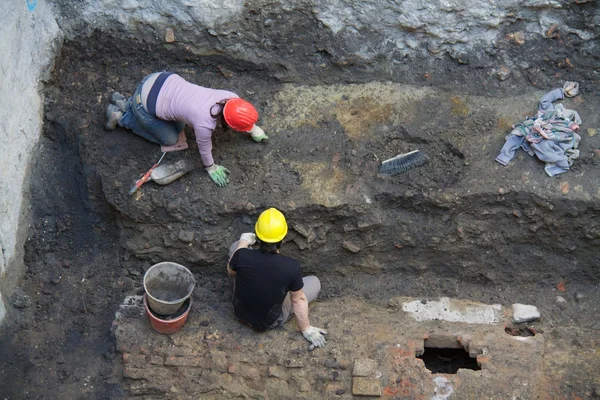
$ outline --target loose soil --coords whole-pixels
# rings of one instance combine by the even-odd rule
[[[582,134],[581,156],[571,171],[557,179],[545,178],[539,161],[520,155],[511,168],[498,172],[492,159],[502,146],[506,123],[491,111],[475,112],[483,102],[469,96],[479,96],[501,104],[504,96],[533,92],[527,99],[538,99],[540,90],[555,88],[565,79],[581,81],[583,102],[573,103],[587,127],[598,128],[599,88],[595,59],[580,48],[577,40],[560,45],[551,41],[527,43],[529,53],[540,54],[538,61],[503,83],[483,70],[451,60],[418,61],[398,67],[406,71],[398,81],[420,90],[448,92],[449,107],[432,95],[404,113],[415,118],[396,118],[398,110],[379,101],[376,92],[356,99],[354,83],[376,81],[378,77],[344,72],[322,78],[344,94],[332,99],[318,88],[293,90],[255,67],[216,57],[200,58],[177,48],[169,50],[97,35],[87,39],[65,44],[48,87],[44,131],[33,167],[30,235],[25,245],[27,271],[21,285],[9,299],[9,317],[0,337],[0,384],[2,399],[85,398],[123,398],[121,363],[109,333],[115,310],[127,294],[142,294],[142,275],[155,261],[177,261],[193,269],[197,282],[193,304],[211,304],[231,297],[230,283],[224,272],[228,245],[251,227],[259,211],[273,204],[285,210],[293,228],[282,250],[302,261],[305,274],[317,272],[322,282],[321,301],[342,297],[359,297],[380,306],[396,295],[423,297],[449,296],[510,305],[515,302],[536,304],[550,326],[566,323],[597,331],[600,327],[598,308],[600,206],[593,190],[598,181],[600,137]],[[233,171],[227,189],[217,188],[200,169],[167,186],[145,185],[135,198],[127,194],[130,185],[159,158],[158,147],[124,130],[104,132],[104,112],[113,89],[129,94],[144,75],[167,68],[200,85],[232,90],[256,104],[271,140],[268,145],[254,144],[245,136],[218,128],[213,139],[216,160]],[[378,161],[417,147],[430,155],[430,164],[392,179],[376,176]],[[334,111],[303,115],[299,105],[302,100]],[[173,160],[198,157],[189,131],[190,150],[169,156]],[[570,198],[548,190],[572,179]],[[482,132],[491,132],[485,145],[472,144]],[[535,102],[505,105],[535,111]],[[567,53],[574,69],[556,63]],[[359,254],[346,250],[343,241],[359,247]],[[557,292],[556,285],[566,278],[566,292]],[[557,294],[568,300],[567,305],[555,301]],[[292,93],[298,98],[285,101],[285,93]],[[297,122],[285,122],[288,114]]]

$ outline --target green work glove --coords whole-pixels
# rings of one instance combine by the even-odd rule
[[[223,187],[229,182],[227,175],[231,172],[226,168],[217,164],[213,164],[212,166],[205,168],[208,173],[210,177],[218,186]]]
[[[264,133],[263,129],[256,125],[254,125],[252,129],[249,131],[251,135],[253,140],[258,143],[262,142],[264,140],[268,140],[268,136]]]

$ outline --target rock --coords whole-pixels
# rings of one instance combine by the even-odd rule
[[[524,43],[525,41],[525,36],[523,32],[518,31],[509,35],[512,40],[517,44],[520,45]]]
[[[176,39],[175,38],[174,29],[172,28],[166,28],[165,31],[165,42],[170,43],[175,42]]]
[[[299,360],[293,359],[289,359],[285,361],[283,365],[288,368],[303,368],[304,366],[303,362]]]
[[[566,306],[567,302],[567,301],[564,297],[560,296],[556,296],[556,298],[555,300],[558,305],[562,307]]]
[[[590,137],[596,136],[597,134],[597,129],[591,128],[589,128],[588,127],[587,132]]]
[[[27,308],[30,304],[31,302],[28,296],[19,288],[10,296],[10,300],[12,303],[13,307],[17,308],[18,309],[22,309]]]
[[[356,396],[370,396],[381,397],[381,388],[379,380],[374,378],[358,377],[354,377],[353,379],[352,394]]]
[[[344,232],[349,232],[357,230],[358,228],[354,226],[355,225],[349,223],[345,223],[344,225],[343,223],[343,228]]]
[[[344,389],[337,389],[335,392],[336,395],[342,395],[346,393],[346,390]]]
[[[299,223],[293,223],[292,226],[293,229],[305,238],[308,238],[312,230],[304,225]]]
[[[188,231],[181,229],[183,230],[180,230],[178,237],[180,241],[186,242],[188,243],[193,241],[194,237],[194,232],[192,231]]]
[[[366,358],[361,358],[356,360],[355,358],[353,371],[352,376],[355,377],[362,377],[371,376],[375,374],[377,367],[377,363],[375,360]]]
[[[304,250],[310,247],[307,241],[304,240],[298,237],[297,237],[293,239],[293,241],[300,250]]]
[[[538,319],[542,316],[536,307],[531,305],[527,305],[516,303],[512,305],[513,311],[513,320],[515,323],[519,323],[533,321]]]
[[[286,371],[282,368],[277,366],[270,366],[268,369],[267,373],[269,377],[273,377],[283,379],[287,379],[287,375]]]
[[[564,194],[568,194],[569,192],[570,187],[569,182],[568,182],[564,181],[566,182],[561,182],[560,187],[561,192]]]
[[[579,302],[585,298],[585,295],[581,293],[576,293],[576,297],[575,295],[576,301],[578,301]]]
[[[343,244],[343,248],[353,253],[357,253],[361,250],[360,246],[350,241],[344,241]]]
[[[529,226],[529,229],[530,231],[535,233],[536,232],[543,227],[543,223],[542,222],[538,222],[538,223],[533,224]]]
[[[381,221],[377,216],[373,216],[372,215],[368,216],[363,216],[358,219],[357,224],[359,230],[364,232],[370,230],[375,229],[381,226]]]
[[[517,218],[521,218],[522,216],[522,215],[521,211],[517,210],[513,210],[512,214]]]
[[[505,80],[510,76],[511,72],[507,67],[503,66],[497,71],[497,76],[500,81],[504,81]]]

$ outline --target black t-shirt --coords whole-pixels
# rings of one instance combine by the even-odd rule
[[[303,281],[299,262],[292,258],[277,254],[242,248],[235,252],[230,262],[230,268],[236,272],[236,282],[233,303],[236,317],[249,324],[257,331],[263,331],[271,327],[280,315],[282,310],[282,304],[289,291],[297,291],[303,288]]]

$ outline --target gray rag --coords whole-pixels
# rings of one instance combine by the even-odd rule
[[[578,125],[582,123],[579,115],[576,111],[564,108],[563,103],[554,106],[553,102],[564,98],[563,89],[557,88],[547,93],[541,98],[536,116],[514,126],[512,131],[507,135],[505,143],[495,161],[505,166],[514,156],[516,151],[521,148],[530,155],[534,155],[546,163],[545,171],[550,177],[568,171],[574,160],[579,157],[579,150],[576,150],[582,137],[573,131],[573,123]],[[544,127],[545,134],[550,135],[552,139],[546,139],[536,132],[534,127]]]

